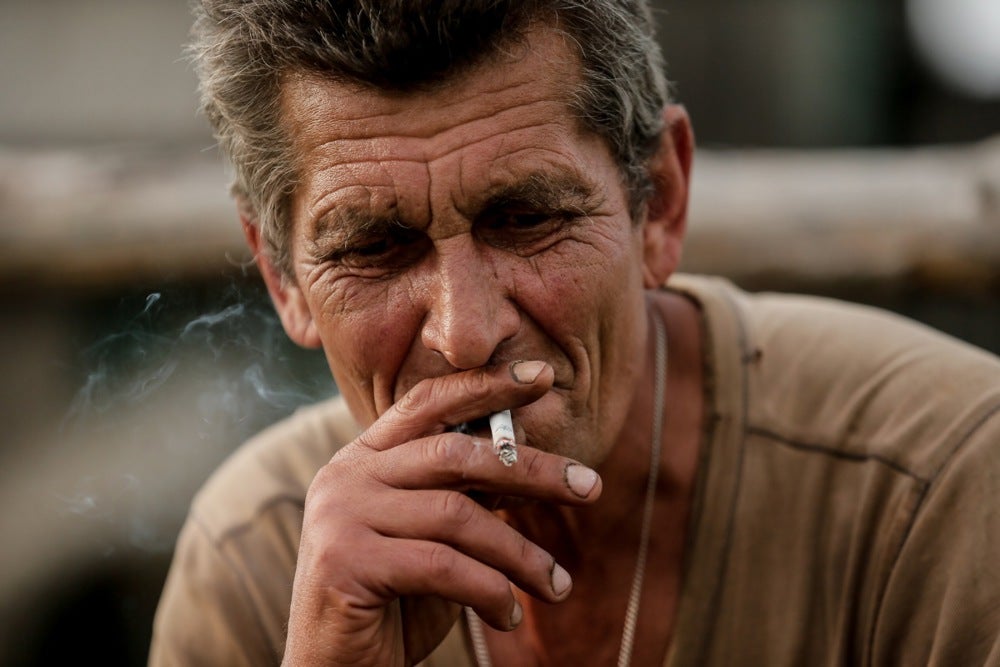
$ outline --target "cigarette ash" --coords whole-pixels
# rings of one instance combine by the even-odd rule
[[[128,296],[110,309],[111,333],[102,335],[82,352],[82,382],[60,429],[65,446],[51,454],[56,458],[83,446],[88,455],[74,454],[73,475],[67,485],[51,493],[59,514],[68,519],[84,518],[104,528],[109,553],[118,544],[158,552],[169,549],[193,493],[217,464],[245,439],[299,407],[333,395],[336,391],[321,353],[301,350],[288,340],[264,291],[255,285],[232,285],[221,292],[196,294],[180,289]]]

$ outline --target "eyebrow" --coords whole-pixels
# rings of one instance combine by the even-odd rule
[[[500,183],[485,190],[484,194],[460,212],[474,222],[484,216],[507,209],[520,207],[540,211],[550,211],[566,209],[582,213],[597,207],[602,199],[595,187],[570,170],[561,169],[554,172],[533,172],[511,182]],[[399,218],[394,207],[383,213],[376,213],[362,206],[346,203],[334,207],[316,220],[313,228],[316,241],[334,239],[340,247],[349,247],[355,240],[392,227],[412,227]]]
[[[515,181],[501,184],[487,191],[482,203],[476,207],[476,214],[470,217],[474,220],[490,213],[516,207],[521,207],[542,212],[563,209],[568,209],[578,212],[584,212],[597,206],[601,198],[596,191],[595,187],[570,171],[562,170],[556,172],[532,172],[525,177]]]
[[[340,248],[349,247],[358,240],[395,226],[405,226],[394,213],[395,208],[385,214],[377,214],[366,208],[357,206],[350,203],[345,203],[334,207],[316,220],[313,226],[313,243],[329,243],[332,238]]]

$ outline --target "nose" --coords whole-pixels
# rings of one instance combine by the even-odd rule
[[[466,235],[445,241],[436,254],[432,279],[428,281],[427,312],[422,326],[421,339],[425,347],[438,353],[454,368],[462,370],[482,366],[490,362],[501,343],[513,337],[521,325],[517,308],[511,300],[510,275],[502,275],[500,263],[478,248],[473,239]]]

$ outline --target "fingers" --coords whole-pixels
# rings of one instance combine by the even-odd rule
[[[467,496],[465,492],[530,498],[560,504],[587,504],[601,495],[601,481],[595,472],[569,459],[526,446],[519,448],[519,461],[509,468],[500,463],[489,440],[451,432],[452,426],[536,401],[553,387],[554,370],[543,362],[528,361],[475,369],[423,380],[409,390],[353,443],[341,449],[315,477],[307,495],[294,592],[308,618],[332,615],[343,628],[382,627],[392,601],[427,596],[468,606],[496,629],[510,629],[520,621],[521,610],[511,590],[512,584],[543,600],[556,603],[570,594],[571,578],[546,552]],[[407,620],[407,633],[426,631],[435,637],[443,625],[422,612]]]
[[[456,491],[413,491],[382,495],[375,503],[371,528],[383,535],[410,540],[437,542],[448,545],[460,553],[482,563],[499,572],[526,592],[548,602],[557,602],[568,596],[569,588],[563,581],[553,581],[553,573],[558,571],[553,557],[466,495]]]
[[[379,607],[400,596],[431,595],[472,607],[489,625],[508,630],[519,612],[509,588],[512,583],[539,599],[557,603],[569,594],[572,579],[547,553],[462,492],[470,489],[499,495],[527,497],[559,504],[582,505],[597,500],[602,483],[595,472],[567,458],[528,447],[521,448],[521,458],[509,468],[498,462],[489,441],[448,431],[364,456],[333,460],[317,474],[307,496],[300,556],[301,578],[326,591],[338,591],[341,598]]]
[[[519,606],[514,596],[507,578],[499,572],[443,544],[416,540],[396,539],[382,542],[379,546],[381,553],[372,553],[368,556],[376,563],[392,563],[382,571],[374,573],[383,588],[380,594],[390,597],[434,595],[439,596],[465,606],[472,607],[483,620],[493,627],[502,630],[514,629],[519,621]]]
[[[450,541],[468,548],[490,529],[490,519],[500,523],[496,516],[480,517],[479,511],[458,509],[465,502],[455,498],[458,492],[398,492],[405,497],[396,500],[397,506],[411,503],[406,496],[427,494],[410,505],[411,511],[396,511],[396,518],[384,514],[382,502],[371,503],[382,519],[374,521],[339,523],[306,519],[296,575],[296,587],[300,593],[305,590],[329,599],[327,603],[342,619],[339,625],[350,633],[356,619],[403,596],[433,596],[473,608],[487,622],[498,629],[507,630],[516,625],[515,602],[510,585],[510,581],[523,582],[526,590],[554,603],[569,594],[569,577],[544,551],[524,540],[521,545],[508,533],[499,536],[503,546],[472,546],[470,552],[486,554],[497,566],[482,561],[445,541],[423,539],[429,536],[453,533]],[[553,572],[559,572],[558,589],[548,584]],[[453,493],[452,500],[429,497]],[[451,516],[451,521],[442,521],[442,510]],[[509,575],[499,568],[513,570]],[[465,513],[473,519],[463,519]]]
[[[355,444],[381,451],[424,435],[442,432],[453,426],[505,409],[522,406],[535,401],[551,388],[554,377],[553,368],[541,361],[516,361],[506,365],[479,368],[439,377],[422,380],[405,394],[356,440]]]
[[[596,472],[570,459],[526,446],[520,446],[518,462],[508,467],[499,462],[490,441],[451,432],[419,439],[368,458],[363,464],[377,481],[387,486],[404,489],[446,488],[464,491],[474,490],[506,495],[520,496],[564,504],[579,504],[593,501],[600,495],[601,483]]]

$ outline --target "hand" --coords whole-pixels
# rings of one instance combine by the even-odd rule
[[[285,665],[412,665],[425,657],[441,642],[456,620],[462,605],[472,607],[485,622],[498,629],[513,629],[521,619],[521,609],[512,592],[511,583],[543,601],[558,602],[570,594],[570,577],[548,554],[467,495],[468,491],[531,498],[548,502],[579,505],[594,501],[601,493],[598,475],[569,459],[520,445],[517,464],[507,468],[496,458],[489,440],[447,431],[451,426],[535,401],[551,388],[553,375],[551,367],[524,361],[509,367],[481,368],[421,381],[357,439],[345,447],[317,474],[308,492],[292,598]]]

